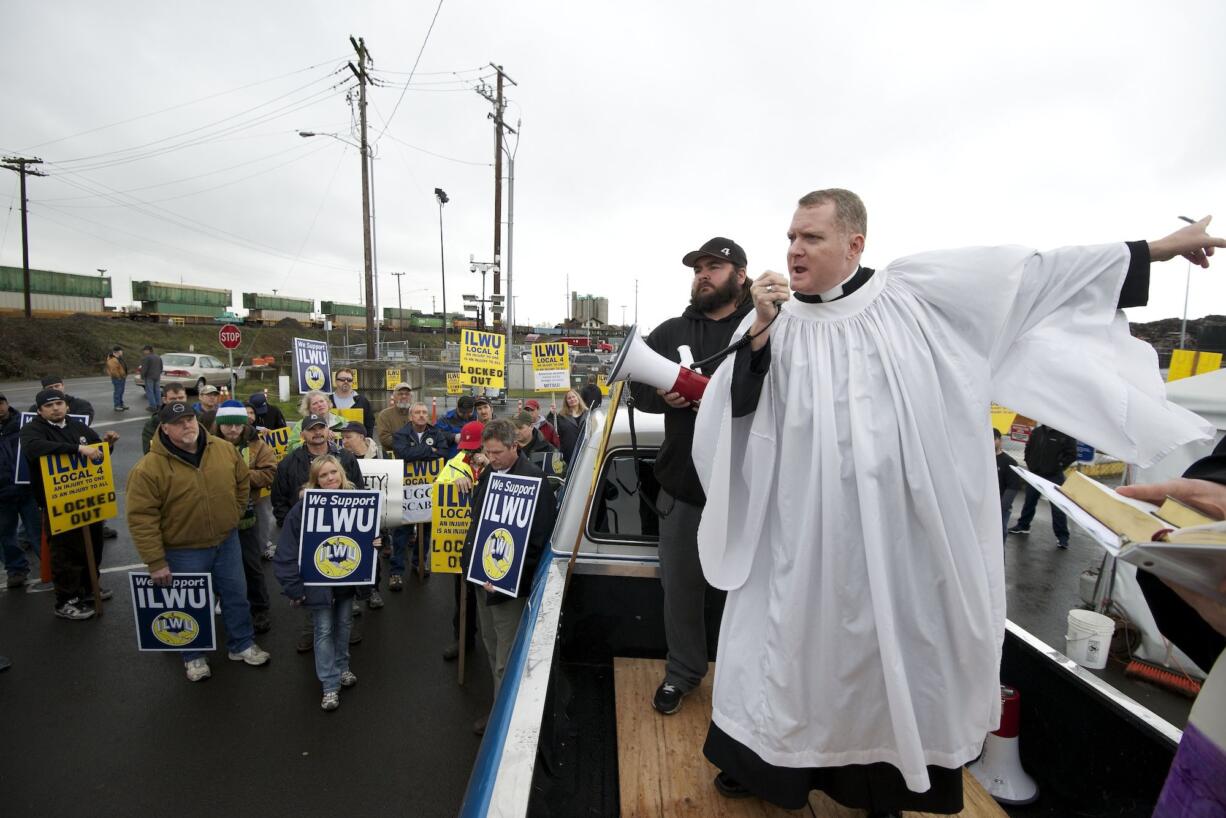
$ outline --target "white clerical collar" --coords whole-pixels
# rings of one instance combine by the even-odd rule
[[[828,290],[818,294],[818,296],[822,302],[828,302],[842,297],[844,286],[854,278],[861,268],[858,264],[857,267],[844,279],[836,286]]]

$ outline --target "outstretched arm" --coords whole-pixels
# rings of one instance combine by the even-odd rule
[[[1209,235],[1208,228],[1213,216],[1207,216],[1199,221],[1190,224],[1161,239],[1149,242],[1151,260],[1160,262],[1182,256],[1192,263],[1204,268],[1209,268],[1208,257],[1213,255],[1216,248],[1226,247],[1226,239]]]

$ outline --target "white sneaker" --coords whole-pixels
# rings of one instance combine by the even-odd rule
[[[326,711],[332,711],[338,709],[340,703],[339,699],[339,695],[337,691],[323,693],[321,708]]]
[[[342,688],[348,688],[354,686],[358,680],[356,676],[353,672],[346,670],[340,676],[339,682]]]
[[[248,648],[238,653],[228,652],[228,659],[235,661],[242,661],[251,666],[261,666],[267,663],[270,658],[270,654],[262,649],[253,642]]]
[[[187,679],[192,682],[198,682],[210,678],[211,671],[206,658],[197,658],[185,663],[185,668]]]

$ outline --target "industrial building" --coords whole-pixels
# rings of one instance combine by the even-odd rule
[[[608,326],[608,298],[589,295],[579,295],[572,290],[571,297],[571,321],[582,326],[588,325],[589,321],[593,319],[603,326]]]

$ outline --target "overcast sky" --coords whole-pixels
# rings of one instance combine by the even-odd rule
[[[513,80],[506,119],[523,125],[515,178],[513,275],[519,322],[556,322],[565,315],[565,287],[609,298],[611,322],[633,321],[637,280],[639,323],[649,327],[683,309],[690,278],[679,258],[713,235],[729,235],[747,248],[751,274],[785,267],[786,229],[797,197],[812,189],[841,185],[862,194],[870,215],[865,263],[876,267],[899,255],[948,246],[1015,242],[1040,247],[1158,237],[1180,226],[1176,216],[1218,214],[1217,233],[1226,232],[1226,4],[1219,0],[995,3],[492,2],[444,0],[410,88],[403,89],[436,9],[436,0],[411,3],[266,2],[150,3],[112,2],[7,3],[0,33],[0,152],[38,156],[51,176],[30,181],[32,267],[113,276],[117,304],[129,303],[129,281],[147,279],[230,288],[237,306],[245,290],[358,302],[362,256],[358,151],[330,138],[300,139],[299,128],[351,137],[349,34],[364,37],[382,87],[371,90],[381,306],[396,305],[395,271],[402,271],[403,304],[428,310],[441,288],[437,186],[452,197],[443,214],[449,310],[481,286],[467,259],[493,260],[493,132],[489,104],[472,89],[497,61]],[[1150,307],[1130,311],[1134,321],[1181,314],[1186,264],[1157,266]],[[22,263],[16,173],[0,174],[0,265]],[[1226,313],[1226,257],[1208,271],[1193,271],[1189,314]]]

